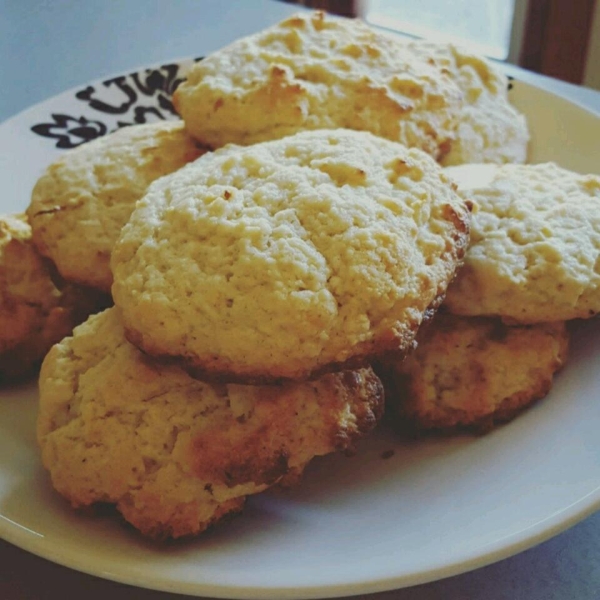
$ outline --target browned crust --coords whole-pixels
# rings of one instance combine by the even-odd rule
[[[156,495],[148,494],[142,500],[149,506],[153,507],[150,512],[152,519],[145,519],[142,513],[134,508],[129,498],[125,498],[117,504],[117,510],[122,514],[124,519],[140,531],[143,535],[156,541],[164,541],[170,539],[188,538],[198,535],[218,522],[222,522],[225,517],[232,516],[242,511],[246,500],[245,496],[234,498],[220,504],[209,520],[199,520],[197,504],[193,501],[179,504],[176,508],[171,506],[160,512],[161,500]],[[138,497],[137,502],[141,501]]]
[[[352,396],[352,389],[359,388],[360,394],[364,400],[358,404],[354,403],[354,412],[356,419],[355,426],[352,430],[336,433],[334,442],[336,450],[351,456],[354,452],[356,444],[361,438],[369,434],[383,418],[385,403],[384,387],[381,381],[374,371],[368,370],[366,377],[361,377],[356,371],[347,371],[341,374],[347,385],[346,394]],[[276,485],[276,489],[289,489],[298,486],[302,480],[305,465],[291,467],[279,480]]]
[[[356,419],[355,426],[351,431],[345,430],[343,435],[337,434],[336,451],[348,451],[353,449],[356,442],[374,429],[383,416],[385,405],[385,394],[382,382],[372,369],[368,368],[359,372],[348,370],[341,373],[341,377],[344,384],[344,392],[348,402],[352,402]],[[358,396],[359,402],[351,399]]]
[[[402,431],[418,435],[434,432],[445,434],[450,434],[462,432],[469,432],[479,434],[485,434],[497,427],[514,419],[526,409],[546,396],[552,387],[552,376],[546,380],[542,381],[533,389],[511,395],[503,400],[492,413],[474,418],[468,411],[448,410],[443,417],[435,416],[428,414],[407,414],[400,411],[396,412],[396,427]]]
[[[388,338],[366,343],[361,346],[362,352],[342,362],[335,362],[310,370],[299,371],[294,376],[268,375],[253,372],[247,373],[234,372],[220,366],[220,362],[216,360],[208,365],[198,364],[193,357],[175,357],[165,354],[161,354],[158,349],[149,348],[143,337],[135,330],[125,327],[125,337],[131,343],[160,363],[177,365],[183,368],[194,378],[215,383],[234,383],[248,385],[277,385],[297,381],[315,380],[329,373],[365,367],[375,360],[391,358],[399,360],[408,354],[414,348],[416,335],[421,325],[425,325],[432,319],[445,297],[445,288],[432,302],[424,312],[421,323],[411,323],[410,327],[406,326],[402,331],[402,335],[397,335],[393,332],[389,332]]]
[[[352,449],[356,441],[372,430],[383,414],[384,400],[383,386],[374,372],[369,368],[358,371],[346,371],[328,375],[314,385],[314,398],[306,390],[306,385],[286,391],[277,386],[264,390],[264,395],[255,406],[251,415],[228,424],[223,429],[213,429],[197,434],[191,446],[190,459],[193,471],[198,478],[232,487],[249,483],[271,486],[286,476],[298,477],[311,457],[337,451],[347,451]],[[299,407],[306,403],[314,403],[313,409],[318,411],[318,423],[304,428],[297,417]],[[340,421],[345,406],[350,406],[355,419],[350,427]]]
[[[375,359],[392,356],[398,358],[406,356],[413,348],[416,335],[421,323],[412,323],[403,328],[400,333],[392,331],[388,332],[388,337],[362,344],[360,352],[345,361],[329,363],[310,370],[299,370],[292,376],[251,372],[236,372],[226,368],[218,357],[214,357],[214,361],[204,364],[196,361],[196,357],[176,357],[166,354],[161,354],[160,350],[151,348],[144,338],[135,330],[125,327],[125,336],[128,341],[153,358],[163,364],[174,364],[182,367],[194,378],[213,383],[234,383],[246,385],[276,385],[298,381],[316,380],[327,374],[345,370],[358,369],[366,366]],[[424,313],[423,320],[429,321],[445,297],[445,292],[438,295]]]
[[[536,381],[532,387],[515,393],[506,397],[488,414],[476,415],[466,410],[461,410],[446,407],[443,414],[437,410],[436,414],[421,412],[410,412],[403,410],[403,398],[407,398],[413,393],[410,375],[396,372],[390,364],[377,364],[377,372],[383,382],[389,396],[397,400],[389,404],[389,413],[393,426],[400,432],[413,436],[428,434],[451,434],[463,432],[482,434],[487,433],[496,427],[512,420],[533,404],[546,397],[552,388],[554,377],[564,366],[567,360],[569,348],[569,339],[567,335],[561,342],[556,356],[552,362],[546,365],[546,373]],[[499,323],[498,331],[492,331],[491,335],[506,335],[506,328]]]
[[[221,429],[213,429],[197,434],[190,445],[188,459],[194,476],[212,482],[205,488],[210,491],[213,484],[224,484],[230,487],[251,483],[268,487],[275,484],[288,485],[299,482],[305,467],[314,456],[352,449],[356,441],[373,429],[382,415],[384,406],[383,386],[373,371],[369,368],[328,375],[323,382],[314,385],[315,397],[306,391],[306,384],[296,386],[289,392],[281,390],[279,386],[267,389],[250,416],[226,425]],[[134,495],[126,494],[115,505],[125,520],[147,537],[157,541],[193,537],[229,517],[242,511],[247,496],[238,496],[221,503],[215,500],[215,510],[209,519],[201,519],[206,509],[193,500],[174,504],[165,502],[157,492],[140,490]],[[314,402],[319,415],[304,429],[298,421],[298,405]],[[78,499],[66,497],[75,508],[86,510],[104,506],[102,502],[95,502],[88,506],[82,504]],[[355,419],[348,428],[340,419],[348,404]]]

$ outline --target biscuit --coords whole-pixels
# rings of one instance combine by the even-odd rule
[[[436,429],[447,430],[468,427],[482,431],[508,420],[535,401],[544,397],[551,388],[554,373],[564,365],[568,350],[568,332],[563,322],[527,326],[509,327],[497,319],[460,317],[438,314],[430,326],[419,332],[417,349],[403,362],[394,363],[390,368],[392,387],[386,391],[386,400],[402,425],[421,430]]]
[[[50,351],[43,364],[40,379],[40,406],[37,431],[44,466],[49,470],[54,487],[76,508],[101,503],[114,503],[125,519],[147,536],[162,538],[196,535],[225,515],[242,509],[246,496],[263,491],[286,477],[295,478],[313,457],[351,448],[357,439],[373,428],[383,411],[383,392],[381,383],[370,368],[327,375],[315,382],[266,387],[210,384],[194,379],[176,365],[164,366],[150,360],[126,341],[116,307],[93,317]]]
[[[591,317],[600,311],[600,177],[593,175],[581,175],[549,163],[533,165],[469,165],[448,168],[446,173],[459,183],[459,189],[477,204],[477,209],[473,215],[471,245],[467,253],[464,266],[448,290],[445,306],[453,314],[500,316],[504,319],[520,323],[548,322]]]
[[[392,351],[403,352],[409,349],[425,313],[440,301],[468,244],[469,209],[434,160],[424,153],[362,132],[318,130],[252,146],[220,149],[152,185],[138,204],[115,247],[112,260],[114,301],[122,310],[128,338],[150,355],[180,357],[197,373],[226,381],[254,383],[309,377],[344,366],[360,364],[370,357]]]
[[[432,60],[441,68],[449,72],[463,94],[463,100],[459,115],[455,138],[451,143],[449,152],[441,158],[442,164],[447,166],[474,163],[521,163],[526,162],[529,134],[526,118],[510,104],[507,93],[509,79],[489,61],[453,44],[445,44],[419,40],[406,42],[415,51]]]
[[[478,67],[479,60],[483,69],[492,67],[489,62],[462,54],[457,56],[458,72],[458,84],[464,95],[464,103],[460,113],[455,138],[450,147],[450,151],[442,158],[442,165],[456,165],[472,163],[526,163],[528,146],[530,137],[526,118],[510,103],[505,94],[500,92],[508,87],[507,77],[502,77],[501,87],[490,86]]]
[[[462,99],[460,90],[447,73],[390,35],[370,29],[363,21],[329,17],[320,12],[296,14],[257,34],[241,39],[209,56],[193,66],[185,81],[175,91],[173,100],[188,129],[199,141],[212,147],[219,147],[227,143],[248,144],[279,138],[304,130],[344,128],[369,131],[379,136],[425,150],[436,158],[445,152],[453,136]]]
[[[50,347],[72,331],[74,326],[87,318],[88,314],[105,304],[106,299],[92,291],[70,285],[63,285],[53,277],[52,268],[36,251],[31,241],[31,229],[24,215],[0,216],[0,383],[21,379],[30,374],[39,364]]]
[[[66,152],[46,170],[35,186],[27,213],[32,225],[34,242],[39,251],[55,263],[60,274],[67,280],[109,292],[112,281],[109,265],[110,253],[121,229],[129,217],[134,205],[152,181],[174,171],[204,153],[185,132],[182,122],[163,122],[130,126]]]

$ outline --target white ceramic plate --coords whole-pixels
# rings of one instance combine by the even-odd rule
[[[81,571],[143,587],[207,596],[245,598],[310,598],[372,592],[421,583],[478,567],[518,552],[561,531],[600,507],[600,401],[600,321],[580,325],[573,338],[572,358],[549,397],[511,423],[483,437],[400,441],[384,428],[362,444],[356,457],[331,456],[313,463],[300,489],[283,495],[268,494],[250,499],[245,514],[191,542],[156,545],[145,541],[112,517],[83,515],[72,512],[52,490],[37,453],[34,430],[37,398],[34,384],[0,391],[0,536],[36,554]],[[182,61],[71,90],[32,108],[0,125],[0,211],[24,210],[36,178],[62,150],[114,129],[123,123],[173,117],[167,98],[189,61]],[[584,172],[595,172],[600,151],[600,118],[565,100],[515,81],[511,99],[528,116],[533,134],[532,161],[556,160],[561,165]],[[387,450],[395,451],[389,459],[381,458]]]

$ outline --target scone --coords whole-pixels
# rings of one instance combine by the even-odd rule
[[[447,174],[458,182],[460,190],[477,204],[477,209],[473,215],[471,242],[463,268],[449,288],[445,305],[451,313],[463,315],[496,315],[513,322],[526,323],[548,322],[591,317],[600,310],[600,177],[595,175],[581,175],[549,163],[533,165],[468,165],[446,169]]]
[[[455,165],[473,163],[522,163],[526,161],[529,135],[526,119],[510,104],[507,93],[508,85],[508,78],[489,61],[453,44],[446,44],[420,40],[410,40],[407,44],[416,52],[431,60],[449,73],[462,92],[463,99],[458,118],[458,125],[448,153],[441,158],[442,165]]]
[[[95,292],[70,285],[64,285],[52,276],[52,268],[36,251],[31,240],[31,229],[24,215],[0,216],[0,383],[17,380],[29,375],[39,364],[50,347],[72,331],[73,327],[87,318],[88,314],[106,305],[107,299]]]
[[[449,151],[442,159],[443,165],[455,165],[473,163],[524,163],[527,158],[528,143],[530,137],[526,119],[509,101],[506,92],[508,85],[507,77],[502,74],[486,60],[457,49],[454,49],[458,71],[457,82],[463,94],[463,104],[459,116],[456,134]]]
[[[57,161],[51,164],[35,186],[27,213],[32,225],[34,242],[39,251],[55,263],[59,272],[65,279],[109,292],[112,280],[109,264],[111,250],[134,205],[152,181],[175,170],[204,153],[186,133],[180,121],[130,126],[64,153]]]
[[[175,92],[173,100],[189,131],[200,141],[212,147],[219,147],[227,143],[248,144],[279,138],[304,130],[344,128],[369,131],[379,136],[424,150],[437,158],[445,153],[453,137],[462,100],[462,94],[448,73],[386,33],[371,29],[362,21],[330,17],[321,12],[308,12],[295,15],[257,34],[241,39],[198,62]]]
[[[554,373],[564,365],[568,350],[568,332],[563,322],[527,326],[509,327],[497,319],[460,317],[438,314],[431,325],[420,332],[417,350],[404,361],[388,365],[392,383],[391,389],[386,390],[386,399],[390,408],[400,420],[400,424],[421,430],[434,429],[446,430],[467,427],[485,430],[512,417],[536,400],[544,397],[551,389]]]
[[[177,537],[197,534],[229,513],[241,510],[246,496],[263,491],[287,476],[297,476],[313,457],[350,448],[358,438],[373,428],[382,411],[383,396],[381,383],[370,368],[327,375],[317,381],[273,387],[255,387],[232,385],[211,385],[192,378],[177,366],[163,366],[146,357],[125,340],[117,309],[113,308],[93,317],[75,330],[74,335],[54,347],[44,361],[40,378],[40,408],[37,431],[44,465],[50,472],[54,487],[76,508],[98,503],[114,503],[125,519],[146,535],[156,538]]]
[[[441,160],[442,164],[447,166],[474,163],[526,163],[530,135],[525,117],[507,100],[501,98],[482,86],[476,72],[467,67],[462,67],[460,78],[461,86],[465,91],[465,103],[461,111],[455,137],[448,152]]]
[[[122,310],[128,339],[151,355],[183,358],[196,373],[217,379],[249,383],[308,378],[349,365],[361,364],[374,355],[407,351],[425,314],[440,302],[468,243],[469,209],[434,160],[420,150],[407,148],[365,132],[317,130],[247,147],[224,148],[153,184],[137,205],[116,246],[112,258],[114,301]]]

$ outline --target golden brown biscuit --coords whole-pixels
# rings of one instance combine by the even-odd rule
[[[591,317],[600,311],[600,176],[578,174],[551,163],[531,165],[469,165],[447,168],[445,172],[458,183],[460,191],[475,202],[477,209],[473,215],[471,242],[463,267],[448,291],[445,306],[451,313],[469,316],[484,315],[501,317],[512,322],[525,323],[548,322]]]
[[[443,155],[453,137],[461,102],[461,92],[447,72],[401,43],[393,36],[371,29],[362,21],[330,17],[321,12],[296,14],[261,32],[235,42],[194,65],[185,81],[174,93],[174,103],[191,134],[203,143],[216,148],[228,143],[247,144],[280,138],[303,130],[344,128],[369,131],[381,137],[423,149],[435,157]]]
[[[39,364],[50,347],[72,331],[73,327],[85,319],[92,312],[107,304],[107,299],[93,291],[61,283],[59,279],[53,277],[52,266],[38,254],[31,241],[31,229],[24,215],[0,216],[0,383],[17,380],[29,375]]]
[[[370,368],[331,374],[312,382],[269,387],[211,385],[192,378],[178,367],[158,365],[126,341],[116,307],[91,318],[75,330],[74,335],[54,347],[45,359],[40,378],[40,409],[38,421],[38,438],[45,467],[50,471],[54,487],[76,508],[100,502],[114,503],[125,519],[149,537],[161,538],[195,535],[228,513],[242,509],[246,495],[257,494],[287,477],[297,477],[313,457],[350,448],[357,439],[373,428],[382,412],[383,387]]]
[[[540,325],[510,327],[495,319],[457,317],[438,313],[431,325],[421,331],[418,338],[418,348],[403,362],[391,363],[386,366],[392,383],[386,395],[388,403],[401,419],[401,423],[423,430],[432,429],[445,430],[468,426],[483,430],[510,419],[534,401],[544,397],[550,390],[554,373],[565,364],[568,348],[568,333],[564,323],[548,323]]]
[[[113,252],[114,299],[122,311],[128,339],[153,356],[182,357],[195,372],[225,381],[256,382],[306,378],[347,365],[356,365],[377,354],[407,351],[426,312],[439,302],[465,250],[468,238],[469,210],[433,159],[424,153],[363,132],[318,130],[248,147],[227,148],[207,155],[175,174],[154,183],[136,207]]]
[[[415,52],[432,61],[449,74],[461,91],[463,97],[458,117],[454,139],[450,142],[450,151],[441,158],[442,165],[457,165],[471,163],[522,163],[526,161],[529,135],[526,119],[510,104],[507,92],[509,79],[492,62],[487,60],[453,44],[437,43],[427,40],[412,40],[405,43]]]
[[[35,186],[27,213],[32,225],[34,242],[39,251],[54,262],[63,278],[109,293],[112,282],[109,261],[113,245],[135,204],[152,181],[175,170],[204,153],[186,133],[180,121],[162,122],[130,126],[64,153],[58,160],[51,164]]]

